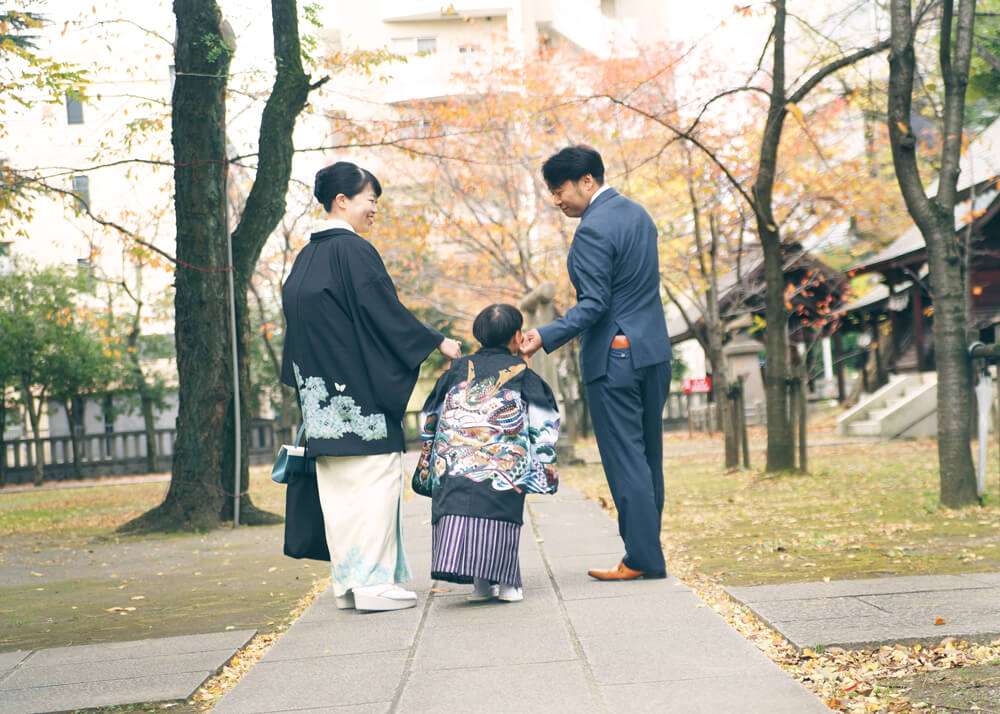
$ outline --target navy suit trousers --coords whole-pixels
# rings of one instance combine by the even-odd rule
[[[669,388],[671,363],[665,362],[638,369],[633,368],[630,350],[611,349],[606,375],[586,384],[588,404],[605,473],[618,512],[619,530],[625,546],[625,565],[653,576],[665,575],[665,564],[659,537],[664,499],[662,414]]]

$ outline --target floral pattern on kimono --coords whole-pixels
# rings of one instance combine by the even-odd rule
[[[352,397],[341,394],[331,397],[324,378],[310,376],[304,378],[297,363],[292,364],[301,402],[301,409],[306,429],[306,438],[317,439],[338,439],[349,433],[353,433],[365,441],[381,440],[387,438],[387,423],[385,414],[377,413],[365,415]],[[334,388],[339,392],[346,390],[346,385],[334,382]]]

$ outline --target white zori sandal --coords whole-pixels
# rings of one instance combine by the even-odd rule
[[[353,590],[356,609],[367,611],[386,611],[397,610],[415,607],[417,600],[417,594],[392,584],[382,584],[355,588]]]
[[[499,586],[498,599],[503,602],[520,602],[524,600],[523,592],[523,588],[510,585],[504,585],[502,584]]]
[[[467,601],[472,602],[485,602],[496,598],[499,592],[499,585],[491,584],[488,580],[477,578],[473,579],[474,588],[472,592],[466,596]]]
[[[338,609],[355,609],[355,599],[352,591],[348,591],[342,596],[335,596],[335,604]]]

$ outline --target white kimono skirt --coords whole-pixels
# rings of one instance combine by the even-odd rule
[[[347,457],[319,456],[316,460],[318,490],[325,524],[326,537],[331,559],[332,587],[336,596],[342,596],[357,587],[405,582],[411,577],[402,543],[401,501],[403,489],[402,453]]]

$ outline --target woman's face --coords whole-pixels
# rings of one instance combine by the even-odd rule
[[[377,210],[377,198],[373,187],[369,184],[359,193],[352,198],[348,198],[342,194],[338,195],[334,202],[332,214],[347,221],[354,229],[359,234],[367,233],[373,226]]]

